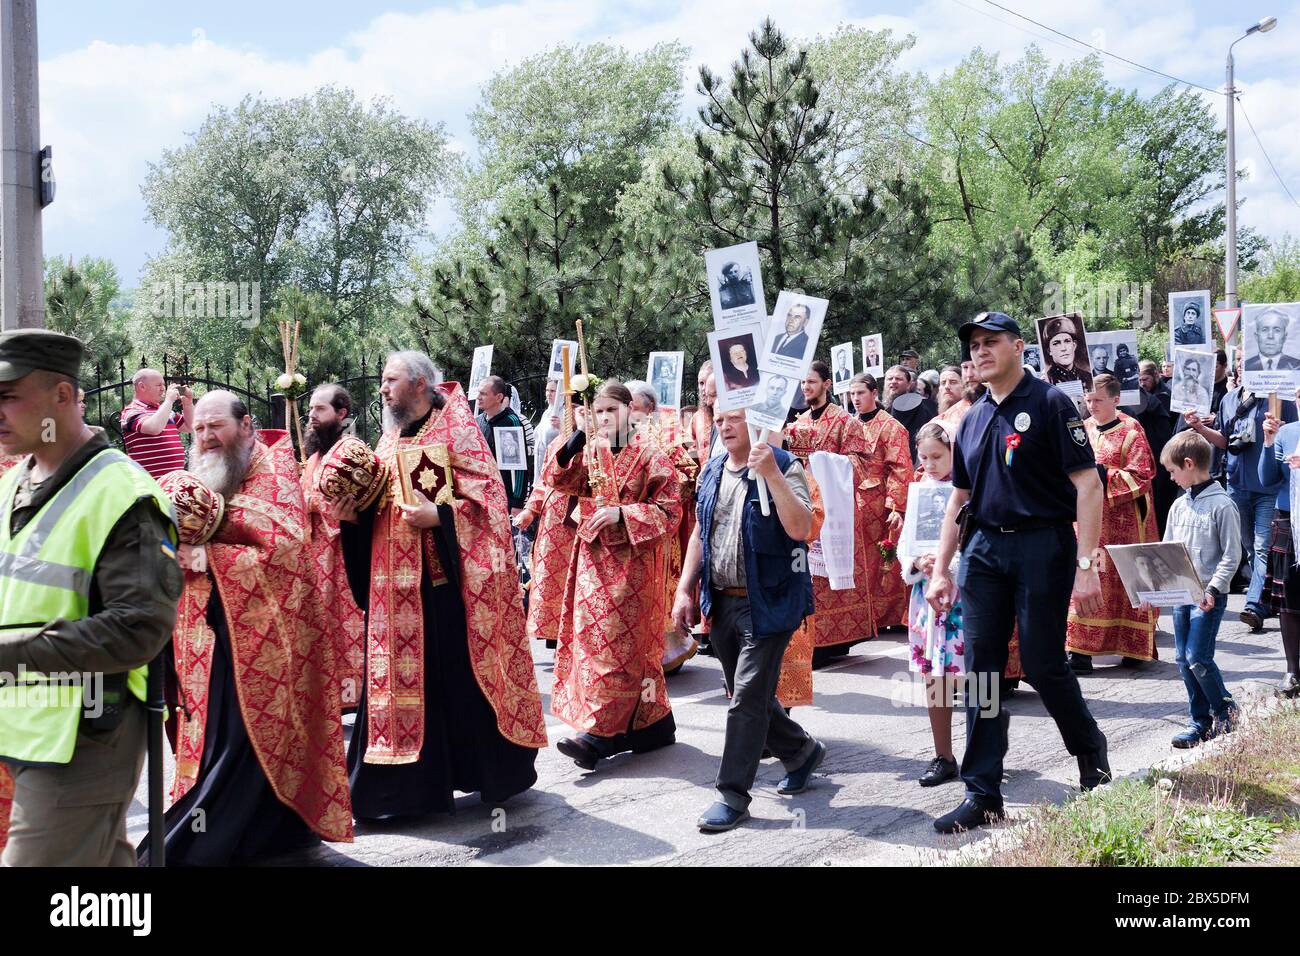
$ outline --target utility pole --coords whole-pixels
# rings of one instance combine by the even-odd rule
[[[44,327],[42,224],[37,27],[36,0],[0,0],[0,329]]]

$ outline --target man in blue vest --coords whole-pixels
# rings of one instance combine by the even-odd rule
[[[0,865],[82,866],[135,865],[135,851],[126,838],[126,814],[140,776],[146,748],[145,669],[171,636],[182,585],[170,504],[153,479],[84,423],[77,397],[83,346],[76,338],[42,330],[20,330],[0,335],[0,454],[29,456],[0,479],[0,758],[14,775],[15,791],[10,832]]]
[[[689,543],[673,608],[673,624],[688,635],[699,610],[711,623],[710,639],[731,695],[722,757],[716,784],[718,799],[700,818],[697,825],[705,832],[728,831],[749,818],[750,793],[765,746],[781,761],[787,771],[777,790],[784,795],[801,792],[826,755],[826,747],[791,719],[777,699],[776,692],[784,651],[795,629],[814,608],[806,545],[812,522],[811,496],[805,472],[796,457],[767,443],[751,446],[744,411],[719,412],[714,420],[727,454],[709,459],[697,483],[697,524]],[[756,476],[765,480],[770,500],[769,516],[761,513]],[[699,607],[694,599],[699,584]]]

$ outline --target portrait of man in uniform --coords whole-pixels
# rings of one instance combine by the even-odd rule
[[[722,309],[730,309],[753,304],[755,300],[751,272],[748,268],[735,261],[726,262],[720,271],[718,284],[720,301]]]

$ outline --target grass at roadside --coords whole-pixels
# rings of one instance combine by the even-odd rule
[[[1291,706],[1245,722],[1207,758],[1176,771],[1154,772],[1143,779],[1124,780],[1060,805],[1035,806],[1013,844],[998,849],[979,864],[999,866],[1208,866],[1266,861],[1281,837],[1300,833],[1300,712]]]

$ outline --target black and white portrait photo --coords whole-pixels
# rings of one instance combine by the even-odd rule
[[[900,547],[900,554],[905,551],[908,558],[932,552],[937,548],[949,499],[953,489],[950,483],[925,480],[912,483],[908,487],[908,498]]]
[[[1132,606],[1136,607],[1145,601],[1156,607],[1167,607],[1199,602],[1204,594],[1204,587],[1198,578],[1185,543],[1174,541],[1124,545],[1108,545],[1106,550],[1121,578]]]
[[[1039,346],[1026,344],[1023,351],[1022,360],[1023,364],[1031,369],[1037,376],[1041,377],[1042,373],[1042,365],[1041,350]]]
[[[1119,381],[1121,388],[1120,405],[1133,405],[1139,402],[1139,369],[1137,355],[1137,332],[1131,329],[1115,331],[1088,332],[1088,345],[1091,370],[1094,376],[1103,373],[1110,374]],[[1099,360],[1104,360],[1104,366],[1099,367]]]
[[[676,409],[680,407],[680,400],[684,358],[684,352],[650,352],[646,381],[654,388],[657,401],[660,407]]]
[[[831,351],[832,363],[832,370],[833,392],[838,395],[848,391],[850,381],[853,376],[853,347],[851,341],[837,345]]]
[[[1171,293],[1169,299],[1170,349],[1193,346],[1213,346],[1211,327],[1210,294],[1207,290]]]
[[[570,376],[575,374],[578,367],[578,344],[576,340],[554,339],[552,345],[551,357],[548,372],[548,380],[563,380],[563,347],[568,345],[569,367]]]
[[[1300,359],[1295,356],[1300,350],[1300,303],[1249,304],[1242,307],[1241,327],[1242,367],[1246,387],[1257,394],[1276,392],[1290,394],[1295,386],[1295,371],[1300,368]]]
[[[760,380],[757,403],[746,409],[746,419],[749,424],[761,429],[772,431],[779,431],[784,427],[791,404],[800,382],[796,379],[775,373],[763,372]]]
[[[812,360],[828,304],[827,300],[782,291],[778,297],[776,307],[767,326],[766,345],[759,365],[763,370],[803,378]]]
[[[527,456],[523,428],[519,426],[493,427],[493,438],[496,451],[497,464],[500,470],[527,470]]]
[[[882,333],[875,333],[862,337],[861,342],[863,353],[863,371],[878,378],[883,378],[885,367],[883,359],[884,354]]]
[[[767,315],[761,276],[761,265],[756,241],[729,247],[707,251],[705,258],[715,329],[729,328],[739,324],[756,321],[762,322]]]
[[[1174,412],[1194,411],[1203,416],[1210,414],[1213,392],[1215,365],[1215,355],[1211,352],[1175,347],[1173,354],[1174,373],[1171,388],[1170,410]]]
[[[1083,318],[1078,313],[1037,319],[1038,342],[1043,355],[1043,377],[1049,382],[1076,398],[1092,390],[1092,377]]]
[[[717,410],[726,411],[749,407],[757,401],[760,376],[757,359],[762,347],[762,326],[754,325],[734,327],[709,333],[708,337],[717,394]]]
[[[466,392],[468,399],[473,400],[477,398],[481,382],[490,375],[493,350],[493,345],[477,346],[473,353],[470,376]]]

